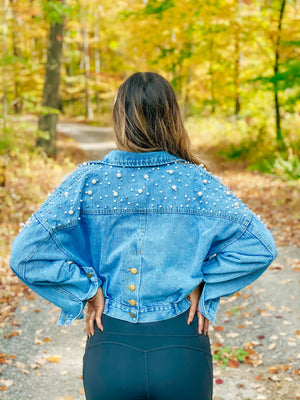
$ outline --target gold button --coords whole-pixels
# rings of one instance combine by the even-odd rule
[[[87,273],[87,275],[86,273],[87,277],[91,278],[92,277],[92,273]]]
[[[137,274],[138,272],[139,271],[135,268],[132,268],[127,270],[131,271],[132,274]]]
[[[137,316],[133,313],[129,312],[129,313],[132,318],[136,317]]]
[[[132,299],[128,301],[133,307],[136,303],[136,301]]]
[[[133,285],[130,285],[128,286],[131,291],[133,291],[137,288]]]

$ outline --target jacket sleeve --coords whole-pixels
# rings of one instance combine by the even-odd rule
[[[80,217],[80,183],[85,178],[83,169],[77,169],[65,179],[32,216],[26,222],[13,242],[10,261],[11,269],[27,286],[41,296],[62,309],[57,325],[70,325],[76,318],[83,319],[83,310],[87,300],[94,295],[102,284],[101,280],[94,271],[91,258],[84,244],[77,228]]]
[[[204,316],[215,324],[216,313],[219,303],[220,297],[224,297],[229,296],[250,284],[260,276],[268,267],[277,256],[277,252],[272,234],[253,212],[249,225],[238,237],[231,241],[227,240],[223,247],[212,256],[202,266],[203,279],[205,283],[204,288],[199,303],[199,310]]]
[[[101,285],[101,281],[97,276],[93,268],[87,265],[79,265],[74,262],[71,257],[57,242],[47,229],[33,215],[30,225],[22,229],[13,242],[10,263],[11,268],[16,275],[31,289],[44,298],[62,309],[57,325],[70,325],[76,318],[83,319],[83,310],[87,300],[93,296]]]

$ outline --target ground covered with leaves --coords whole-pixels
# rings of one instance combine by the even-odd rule
[[[214,360],[214,400],[253,400],[292,400],[300,398],[299,365],[300,361],[299,292],[300,274],[299,241],[299,181],[285,181],[278,177],[247,170],[243,163],[229,163],[214,156],[209,162],[213,173],[222,178],[223,182],[263,220],[273,233],[279,256],[265,274],[252,285],[230,297],[221,299],[216,325],[210,327],[210,336]],[[0,200],[2,205],[0,213],[1,232],[0,237],[0,299],[1,303],[0,320],[0,397],[4,396],[8,400],[75,400],[84,399],[81,365],[85,341],[84,321],[77,321],[70,327],[56,327],[59,310],[33,293],[14,276],[9,267],[10,246],[19,229],[19,223],[25,222],[47,196],[78,163],[89,158],[88,153],[83,154],[73,142],[62,134],[59,137],[59,152],[56,161],[34,152],[12,153],[0,157]]]

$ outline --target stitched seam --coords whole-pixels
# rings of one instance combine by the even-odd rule
[[[95,333],[101,334],[106,333],[120,335],[125,336],[140,336],[144,337],[145,336],[149,336],[154,337],[152,336],[159,337],[194,337],[198,336],[198,333],[194,335],[186,335],[170,334],[154,334],[136,333],[123,333],[107,331],[108,330],[102,331],[104,332],[95,330]]]
[[[107,341],[102,341],[97,343],[89,345],[88,346],[88,350],[93,347],[104,344],[117,344],[126,347],[131,348],[140,352],[148,353],[150,352],[157,351],[170,348],[187,348],[199,351],[204,352],[208,354],[212,354],[210,352],[204,349],[198,347],[182,345],[174,345],[164,346],[156,348],[149,350],[143,350],[127,344],[121,342]]]
[[[233,240],[226,244],[217,251],[217,254],[219,254],[223,252],[230,246],[239,240],[247,231],[250,224],[253,218],[253,216],[252,214],[250,221],[246,227],[244,224],[244,230],[241,231],[239,235],[234,238]],[[214,257],[207,261],[207,265],[209,265],[209,263],[214,262]]]
[[[273,254],[268,247],[255,233],[248,231],[250,235],[251,235],[257,239],[265,248],[272,257],[272,259],[274,255]]]
[[[97,343],[88,345],[88,350],[93,347],[104,344],[117,344],[126,347],[136,350],[140,352],[145,352],[144,350],[137,348],[133,346],[128,345],[124,343],[111,341],[102,341]]]

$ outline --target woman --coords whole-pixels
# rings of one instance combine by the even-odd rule
[[[118,150],[113,150],[101,160],[80,164],[29,219],[13,243],[10,266],[20,279],[36,292],[62,309],[58,325],[67,325],[77,318],[83,318],[83,310],[87,303],[86,324],[87,340],[83,363],[83,378],[87,400],[132,400],[137,399],[160,400],[212,400],[213,375],[210,342],[207,333],[209,320],[214,324],[220,297],[231,295],[253,282],[266,270],[277,254],[272,235],[263,223],[227,188],[207,170],[190,147],[190,143],[173,90],[167,80],[153,72],[132,74],[118,89],[113,111],[114,132]]]

